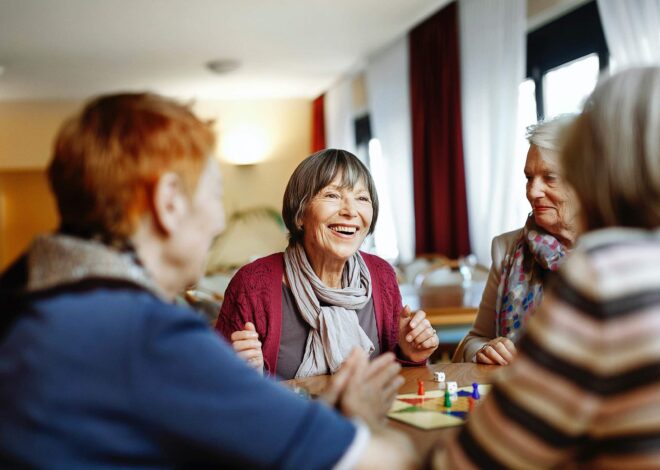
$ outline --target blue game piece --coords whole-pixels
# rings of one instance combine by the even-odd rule
[[[471,395],[473,399],[478,400],[480,399],[480,396],[478,387],[478,383],[474,383],[472,384],[473,390],[472,395]]]

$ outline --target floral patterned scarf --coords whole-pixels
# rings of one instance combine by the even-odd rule
[[[543,295],[543,280],[548,271],[557,271],[568,251],[555,237],[542,229],[536,224],[532,214],[527,220],[522,230],[522,235],[512,246],[503,261],[496,306],[496,336],[504,336],[515,342],[523,331],[526,323],[540,305]]]

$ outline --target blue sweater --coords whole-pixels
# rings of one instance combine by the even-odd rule
[[[213,465],[223,468],[327,468],[336,463],[352,442],[356,431],[353,424],[322,404],[307,401],[249,369],[218,336],[191,311],[162,302],[152,294],[131,286],[101,284],[51,292],[10,308],[0,297],[3,316],[19,313],[16,320],[0,338],[0,467],[30,465],[43,468],[150,468]]]

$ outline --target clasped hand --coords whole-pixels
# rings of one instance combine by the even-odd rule
[[[319,398],[329,405],[338,408],[346,417],[356,417],[362,419],[372,430],[380,428],[384,424],[386,415],[390,408],[398,390],[406,382],[399,374],[401,367],[396,361],[394,354],[389,352],[381,355],[370,361],[365,351],[357,347],[351,351],[347,359],[332,377],[327,387]]]
[[[508,365],[513,359],[517,353],[516,345],[509,339],[505,337],[498,337],[486,343],[476,354],[475,361],[478,363],[493,365]]]
[[[234,331],[231,336],[232,345],[238,356],[245,360],[249,366],[263,373],[264,360],[260,341],[253,322],[246,322],[243,330]]]
[[[413,313],[407,305],[400,311],[399,322],[399,336],[398,341],[399,347],[405,356],[413,362],[420,362],[426,360],[437,349],[439,342],[436,332],[426,317],[426,313],[421,309]]]

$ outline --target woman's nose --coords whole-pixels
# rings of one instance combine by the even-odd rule
[[[536,199],[544,196],[545,191],[544,190],[544,186],[543,182],[535,178],[529,183],[528,190],[529,197],[532,199]]]
[[[340,212],[341,215],[346,215],[353,216],[357,215],[357,208],[356,201],[350,197],[346,197],[342,199],[342,204]]]

